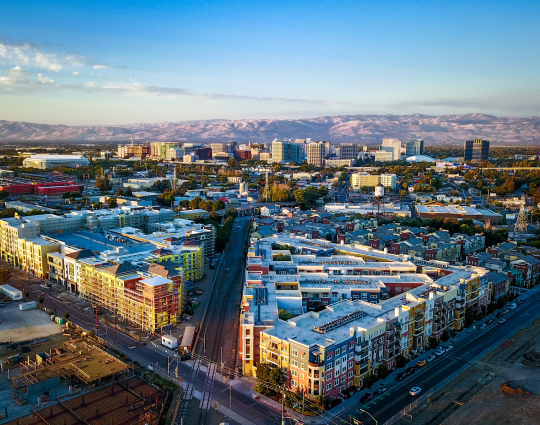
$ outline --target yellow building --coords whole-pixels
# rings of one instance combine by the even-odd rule
[[[44,278],[48,276],[49,269],[48,256],[49,253],[53,253],[60,252],[60,244],[42,238],[36,237],[35,238],[25,239],[19,239],[17,261],[23,270],[28,271],[39,277]]]
[[[187,241],[182,246],[181,252],[173,252],[165,248],[160,248],[152,253],[158,258],[148,258],[147,260],[152,263],[159,263],[165,261],[169,261],[179,264],[177,265],[183,269],[183,281],[198,281],[202,279],[203,271],[203,252],[200,242],[196,241]]]

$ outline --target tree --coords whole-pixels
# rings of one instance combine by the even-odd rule
[[[109,208],[114,208],[118,207],[118,204],[116,198],[113,197],[109,197],[107,200],[107,204]]]
[[[225,209],[226,205],[225,204],[222,200],[219,200],[215,202],[214,203],[212,206],[212,210],[214,211],[216,211],[220,210]]]
[[[290,319],[294,317],[295,316],[291,313],[286,311],[287,310],[281,309],[279,311],[279,317],[281,320],[285,320],[285,321]]]
[[[189,203],[189,208],[193,210],[194,209],[198,209],[201,201],[203,200],[199,197],[194,197]]]
[[[451,336],[447,328],[445,328],[441,336],[441,341],[445,342],[449,340]]]
[[[431,336],[427,338],[429,339],[428,340],[429,348],[431,349],[435,349],[440,343],[440,341],[436,338],[432,336]]]
[[[0,268],[0,282],[3,284],[7,283],[12,274],[12,270],[9,268],[5,266],[1,267]]]
[[[133,194],[131,186],[128,186],[125,191],[124,194],[124,195],[129,197],[133,196]]]
[[[473,312],[471,308],[466,308],[465,314],[464,325],[467,329],[468,328],[474,323],[474,317]]]
[[[0,199],[5,199],[10,196],[9,192],[4,190],[0,190]]]
[[[497,301],[496,303],[497,309],[501,309],[507,302],[506,297],[504,295],[497,297]]]
[[[331,233],[327,233],[325,239],[330,242],[334,241],[333,240],[332,234]]]
[[[396,367],[398,368],[402,368],[406,366],[408,362],[407,358],[401,354],[397,355],[399,356],[396,356]]]
[[[124,194],[124,193],[121,187],[119,187],[116,192],[116,196],[123,196]]]
[[[238,168],[238,161],[236,159],[232,158],[228,160],[228,167],[231,168]]]
[[[236,218],[238,217],[238,213],[236,209],[231,207],[232,208],[228,208],[225,214],[225,217],[231,217]]]
[[[391,373],[387,366],[383,364],[380,364],[377,368],[377,375],[382,379],[384,379]]]

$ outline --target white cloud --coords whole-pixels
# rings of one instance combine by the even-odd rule
[[[77,76],[80,74],[76,71],[71,74]]]
[[[93,57],[86,57],[82,55],[52,52],[50,46],[46,45],[39,45],[29,42],[16,43],[0,36],[0,59],[5,59],[17,67],[22,65],[26,66],[55,72],[59,72],[65,67],[80,67],[87,66],[101,69],[110,68],[126,68],[121,66],[97,63]]]
[[[38,81],[42,83],[45,83],[50,84],[54,83],[54,80],[53,80],[48,77],[43,77],[41,73],[39,73],[38,76]]]

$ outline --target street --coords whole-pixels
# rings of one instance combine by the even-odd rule
[[[358,402],[338,415],[341,419],[347,419],[352,415],[365,424],[374,424],[375,422],[365,413],[357,413],[358,409],[367,410],[381,425],[401,411],[407,406],[414,401],[414,397],[407,394],[412,387],[420,387],[422,391],[420,395],[427,393],[435,386],[450,376],[456,371],[510,332],[526,322],[537,313],[540,302],[540,291],[534,290],[529,298],[522,304],[505,316],[506,320],[502,325],[498,323],[495,314],[489,315],[495,322],[483,330],[470,328],[461,332],[471,332],[457,342],[448,341],[442,345],[453,345],[453,349],[425,366],[411,376],[400,382],[395,380],[395,371],[386,381],[387,393],[364,406]],[[354,400],[359,400],[364,391],[354,395]],[[376,383],[369,392],[373,393],[378,387],[380,383]],[[417,358],[406,366],[413,366],[418,360]]]

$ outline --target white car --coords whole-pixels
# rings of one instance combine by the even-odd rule
[[[452,350],[453,348],[453,346],[443,346],[440,348],[446,352],[448,352]]]
[[[436,350],[433,354],[438,357],[444,355],[446,351],[444,349],[440,348],[437,350]]]
[[[409,395],[414,396],[418,395],[421,391],[421,388],[419,387],[414,387],[409,391]]]
[[[517,305],[516,303],[511,303],[509,304],[508,305],[508,309],[514,309],[518,306]]]
[[[429,362],[434,361],[432,360],[436,359],[436,355],[432,354],[430,355],[427,357],[426,356],[426,361]]]

